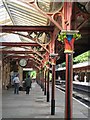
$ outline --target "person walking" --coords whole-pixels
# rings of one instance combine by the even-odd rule
[[[16,75],[13,80],[14,84],[14,94],[19,94],[19,85],[20,81],[19,78],[19,74],[16,74]]]
[[[29,94],[32,82],[31,77],[30,79],[30,75],[27,76],[29,77],[27,77],[25,82],[26,88],[26,94]]]

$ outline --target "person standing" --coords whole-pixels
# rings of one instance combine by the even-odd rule
[[[19,74],[16,74],[16,75],[13,80],[14,84],[14,94],[19,94],[19,85],[20,81],[19,78]]]
[[[29,77],[27,77],[25,82],[26,88],[26,94],[29,94],[32,82],[31,77],[30,79],[30,75],[27,76]]]
[[[75,82],[76,81],[80,81],[78,79],[78,75],[77,73],[74,77]]]
[[[87,76],[85,74],[84,78],[84,82],[87,82]]]

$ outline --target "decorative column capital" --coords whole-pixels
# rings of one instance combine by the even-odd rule
[[[50,55],[51,59],[51,63],[52,65],[56,65],[56,59],[58,55],[59,54],[51,53]]]
[[[73,53],[74,51],[74,41],[82,37],[81,36],[81,35],[78,30],[62,30],[60,34],[58,36],[58,40],[60,41],[64,41],[65,45],[65,49],[64,53]]]
[[[49,69],[50,67],[50,62],[48,60],[46,63],[46,68]]]

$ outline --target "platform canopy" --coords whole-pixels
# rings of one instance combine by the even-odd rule
[[[64,2],[57,0],[3,0],[1,1],[0,2],[0,45],[1,43],[0,51],[2,54],[2,59],[6,60],[10,59],[11,60],[20,60],[21,58],[25,58],[29,60],[27,67],[31,66],[38,69],[43,63],[44,59],[50,54],[50,44],[52,40],[52,34],[54,33],[56,34],[55,43],[55,53],[58,53],[57,64],[59,64],[65,61],[64,47],[64,43],[59,42],[57,39],[58,34],[64,29],[63,27],[63,23],[67,25],[68,25],[68,21],[63,21],[65,16],[63,16],[63,12],[67,12],[65,10],[65,2],[63,1]],[[74,30],[79,30],[82,36],[81,39],[75,41],[74,57],[80,54],[89,50],[90,41],[89,43],[90,35],[90,2],[86,1],[87,2],[72,2],[71,20],[71,29]]]

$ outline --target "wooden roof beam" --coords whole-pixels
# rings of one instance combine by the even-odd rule
[[[35,54],[37,53],[33,53],[32,51],[21,51],[9,50],[0,50],[0,53],[5,54]]]
[[[4,26],[0,26],[0,32],[10,32],[14,31],[25,32],[31,32],[29,31],[34,32],[48,32],[46,31],[50,32],[53,32],[54,28],[53,26],[17,26],[13,25],[15,26],[9,25],[11,26],[6,25],[8,26],[2,25]]]
[[[32,60],[36,61],[41,64],[41,60],[40,60],[37,58],[29,54],[30,55],[23,55],[25,56],[17,55],[13,54],[15,55],[9,55],[5,57],[1,58],[4,59],[2,60],[11,58],[14,59],[12,58],[23,59],[21,58],[30,59],[34,59]]]
[[[37,47],[35,46],[41,46],[37,43],[33,43],[27,42],[29,43],[25,42],[0,42],[1,47],[2,46],[15,47],[28,46],[28,47],[33,46]]]

